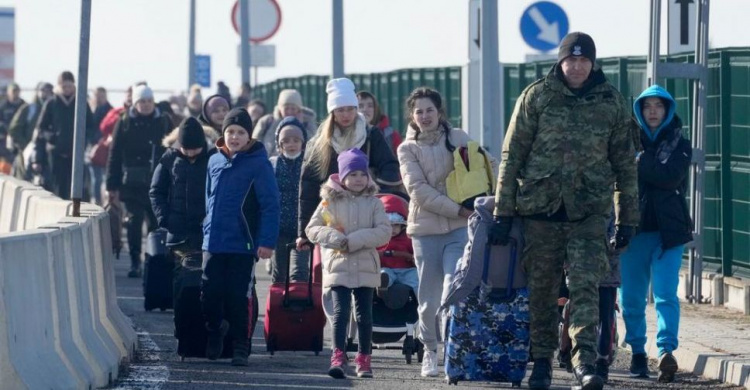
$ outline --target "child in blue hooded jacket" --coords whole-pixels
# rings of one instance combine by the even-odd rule
[[[692,223],[685,196],[692,153],[691,145],[682,135],[682,122],[676,114],[676,103],[670,94],[657,84],[645,90],[634,103],[635,116],[640,127],[640,145],[642,150],[637,153],[641,220],[637,233],[621,256],[621,282],[620,298],[626,330],[625,341],[632,347],[631,375],[648,378],[648,363],[645,351],[646,337],[645,309],[649,284],[652,284],[658,323],[656,344],[659,350],[659,369],[658,380],[662,382],[673,382],[678,366],[672,353],[678,346],[678,335],[680,311],[677,291],[684,244],[692,240]]]
[[[206,186],[206,216],[203,226],[203,276],[201,288],[201,298],[208,336],[206,352],[208,358],[214,360],[219,358],[223,350],[224,337],[231,329],[233,352],[232,365],[246,366],[249,349],[248,318],[248,291],[257,257],[270,258],[277,240],[279,228],[279,193],[274,173],[263,144],[250,138],[253,123],[245,108],[235,108],[228,113],[223,122],[223,135],[216,143],[218,152],[209,159]]]

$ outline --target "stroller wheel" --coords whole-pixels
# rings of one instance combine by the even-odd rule
[[[414,352],[415,348],[415,344],[413,336],[406,336],[403,343],[402,352],[405,356],[406,362],[407,364],[411,364],[412,360],[412,356]]]
[[[416,346],[417,358],[418,363],[422,363],[423,359],[424,351],[424,346],[418,339],[414,341]]]

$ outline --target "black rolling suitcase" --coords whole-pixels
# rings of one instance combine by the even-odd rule
[[[144,310],[149,311],[157,308],[164,311],[173,307],[173,282],[174,262],[166,244],[167,231],[164,229],[157,229],[148,234],[147,242],[146,259],[144,265],[143,283],[144,295]]]
[[[201,308],[200,295],[201,295],[200,286],[202,275],[202,252],[197,252],[177,267],[174,280],[174,294],[175,298],[174,307],[175,336],[178,340],[177,352],[183,361],[187,357],[206,358],[207,331]],[[254,277],[249,292],[248,302],[250,319],[249,323],[248,336],[252,349],[252,336],[258,317],[258,299],[256,294]],[[225,339],[224,347],[221,358],[231,358],[233,353],[232,340],[228,335]]]

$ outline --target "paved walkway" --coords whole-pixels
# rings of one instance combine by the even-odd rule
[[[674,353],[682,370],[691,371],[696,375],[750,388],[750,317],[729,309],[707,305],[693,305],[681,301],[681,318],[679,338],[679,347]],[[647,351],[651,358],[658,358],[658,350],[655,343],[656,325],[656,315],[653,305],[649,305],[647,309],[648,336]],[[624,333],[624,324],[620,317],[618,327]]]

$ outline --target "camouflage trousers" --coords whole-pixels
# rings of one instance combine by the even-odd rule
[[[559,317],[557,303],[563,271],[567,270],[571,305],[569,334],[572,341],[572,362],[574,367],[583,364],[593,364],[597,357],[597,339],[599,283],[609,267],[606,255],[606,216],[590,216],[583,220],[575,222],[555,222],[524,219],[524,234],[525,244],[522,259],[528,279],[531,341],[531,352],[535,358],[552,358],[559,343],[558,333]]]

